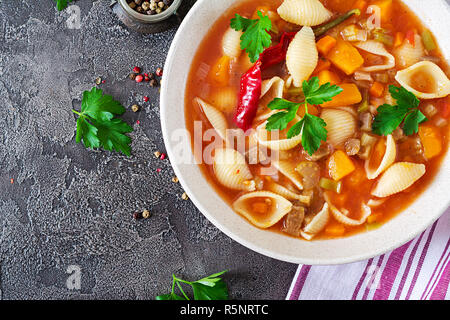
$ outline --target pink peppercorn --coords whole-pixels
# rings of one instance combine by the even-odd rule
[[[139,74],[141,72],[141,68],[140,68],[137,66],[136,65],[133,69],[133,72]]]
[[[149,101],[149,97],[145,96],[144,96],[143,100],[145,101],[143,102],[148,102]]]
[[[163,69],[161,68],[157,68],[155,74],[160,77],[163,75]]]
[[[143,81],[144,79],[145,78],[141,75],[137,75],[139,76],[136,76],[135,81],[139,83]]]
[[[137,119],[136,124],[139,125],[140,123],[139,119],[138,121]]]
[[[162,153],[160,157],[161,160],[164,160],[166,158],[166,154],[164,153]]]
[[[161,168],[157,168],[156,170],[159,174],[161,172]]]

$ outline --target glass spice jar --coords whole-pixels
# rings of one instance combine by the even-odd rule
[[[121,21],[128,27],[136,31],[143,33],[155,33],[164,31],[176,25],[179,21],[176,16],[177,9],[180,7],[182,0],[173,0],[169,7],[160,13],[151,15],[138,12],[129,6],[127,0],[117,0],[111,4],[112,9],[118,16]]]

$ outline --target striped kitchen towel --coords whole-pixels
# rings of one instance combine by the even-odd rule
[[[419,236],[406,244],[390,252],[365,261],[335,266],[319,266],[299,265],[292,284],[287,296],[289,300],[387,300],[450,300],[449,284],[450,280],[450,207],[443,216]]]

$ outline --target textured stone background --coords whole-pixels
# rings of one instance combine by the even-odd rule
[[[81,8],[81,30],[71,30],[66,27],[67,12],[57,13],[53,0],[0,0],[0,298],[5,299],[152,299],[156,295],[170,290],[172,272],[191,280],[227,268],[231,270],[226,279],[233,299],[284,299],[297,266],[273,260],[248,250],[223,234],[204,218],[191,202],[181,200],[182,188],[170,182],[173,174],[169,161],[156,160],[152,152],[164,149],[160,128],[158,90],[147,85],[138,85],[126,78],[134,64],[150,72],[163,65],[175,28],[157,35],[145,36],[130,31],[119,22],[109,7],[110,0],[78,0],[74,3]],[[88,150],[74,142],[75,118],[70,109],[79,108],[82,92],[91,88],[97,76],[102,76],[107,82],[99,86],[128,108],[137,101],[145,109],[136,115],[128,109],[124,118],[134,125],[132,157],[128,158],[115,153]],[[82,267],[81,291],[66,289],[67,267],[73,263]],[[147,208],[154,214],[145,221],[133,221],[132,212]],[[193,4],[194,0],[184,0],[184,10]],[[150,102],[143,104],[143,95],[149,95]],[[158,167],[163,168],[161,173],[155,172]]]

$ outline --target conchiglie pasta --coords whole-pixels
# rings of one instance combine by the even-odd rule
[[[226,113],[230,113],[233,112],[237,105],[238,101],[237,93],[236,90],[230,87],[223,87],[225,88],[220,88],[214,91],[211,95],[210,99],[209,99],[213,105],[217,106],[217,108],[221,111]]]
[[[283,186],[272,181],[271,181],[267,183],[266,188],[270,191],[278,194],[284,197],[289,200],[297,200],[301,202],[306,205],[309,205],[311,201],[311,196],[302,195],[294,192]]]
[[[256,128],[256,138],[259,144],[268,148],[272,150],[282,151],[289,150],[295,147],[301,143],[301,135],[298,135],[289,139],[284,137],[288,129],[295,123],[291,123],[285,130],[279,131],[272,131],[270,132],[265,129],[267,122],[268,121],[264,122]],[[274,134],[278,134],[278,139],[274,139]],[[298,116],[295,121],[296,124],[300,119]]]
[[[261,94],[258,107],[257,114],[255,118],[255,121],[259,122],[267,119],[273,114],[277,112],[276,110],[270,110],[267,106],[273,99],[278,98],[283,98],[284,80],[279,77],[275,76],[270,79],[263,81],[261,87]]]
[[[240,38],[242,35],[242,31],[237,31],[231,28],[228,28],[224,35],[222,39],[222,50],[225,55],[230,57],[233,58],[237,58],[240,56],[241,52],[240,42]]]
[[[432,99],[444,97],[450,94],[450,81],[446,75],[439,66],[429,61],[423,61],[415,64],[406,69],[399,71],[395,78],[404,88],[413,93],[419,98],[424,99]]]
[[[294,86],[299,87],[301,86],[303,80],[307,80],[316,67],[318,62],[318,53],[315,41],[314,31],[309,27],[303,27],[295,36],[288,48],[286,58],[287,69],[292,77]]]
[[[304,26],[315,26],[324,23],[332,17],[332,13],[324,7],[322,3],[318,0],[285,0],[282,4],[278,9],[278,13],[283,20],[299,25]]]
[[[401,192],[408,188],[412,185],[424,175],[426,170],[424,164],[420,164],[405,162],[400,162],[394,164],[388,169],[382,175],[374,189],[372,191],[372,195],[380,198],[387,197],[394,194]]]
[[[350,113],[344,110],[333,109],[324,109],[321,114],[321,118],[326,122],[326,129],[328,133],[327,141],[332,145],[336,147],[342,146],[344,142],[355,134],[357,124],[354,116]]]
[[[325,202],[321,210],[312,218],[310,222],[307,223],[303,230],[306,234],[313,235],[317,234],[318,233],[323,230],[324,226],[325,227],[329,220],[329,206],[327,202]]]
[[[295,186],[301,190],[303,189],[303,179],[301,175],[296,171],[296,165],[293,163],[289,161],[285,160],[280,160],[278,161],[272,161],[272,165],[281,173],[285,176],[292,182],[296,185]]]
[[[370,207],[368,205],[364,204],[361,205],[361,215],[359,219],[354,219],[350,218],[343,213],[339,210],[331,203],[330,199],[326,193],[325,195],[325,199],[327,202],[329,206],[331,213],[335,220],[345,225],[350,226],[356,226],[361,225],[366,222],[367,218],[371,215],[372,211]]]
[[[234,190],[255,191],[255,182],[246,162],[245,157],[234,149],[225,148],[223,149],[215,149],[213,160],[213,170],[216,177],[219,182],[226,187]]]
[[[211,124],[215,130],[220,136],[222,139],[226,141],[226,133],[228,126],[227,121],[225,117],[222,112],[221,112],[216,108],[207,103],[198,97],[193,100],[197,103],[198,103],[206,117]]]
[[[372,40],[367,40],[369,41],[359,42],[353,45],[362,50],[378,56],[384,57],[385,63],[377,65],[362,67],[361,66],[360,71],[367,72],[371,72],[387,70],[395,67],[395,57],[388,52],[382,43]]]
[[[272,226],[282,219],[287,214],[292,210],[292,203],[280,195],[266,191],[257,191],[245,194],[237,199],[233,204],[233,209],[240,214],[247,218],[251,223],[260,228],[268,228]]]
[[[365,169],[367,177],[369,180],[375,179],[382,173],[390,167],[394,163],[397,154],[396,149],[396,144],[394,139],[392,135],[388,135],[386,138],[386,142],[384,155],[382,156],[381,161],[377,167],[373,168],[371,165],[371,160],[370,158],[365,161]]]
[[[414,46],[409,43],[409,41],[404,41],[402,45],[397,48],[393,51],[397,64],[401,68],[405,68],[410,66],[420,61],[420,60],[424,55],[425,53],[421,38],[419,35],[415,35],[415,41]]]

